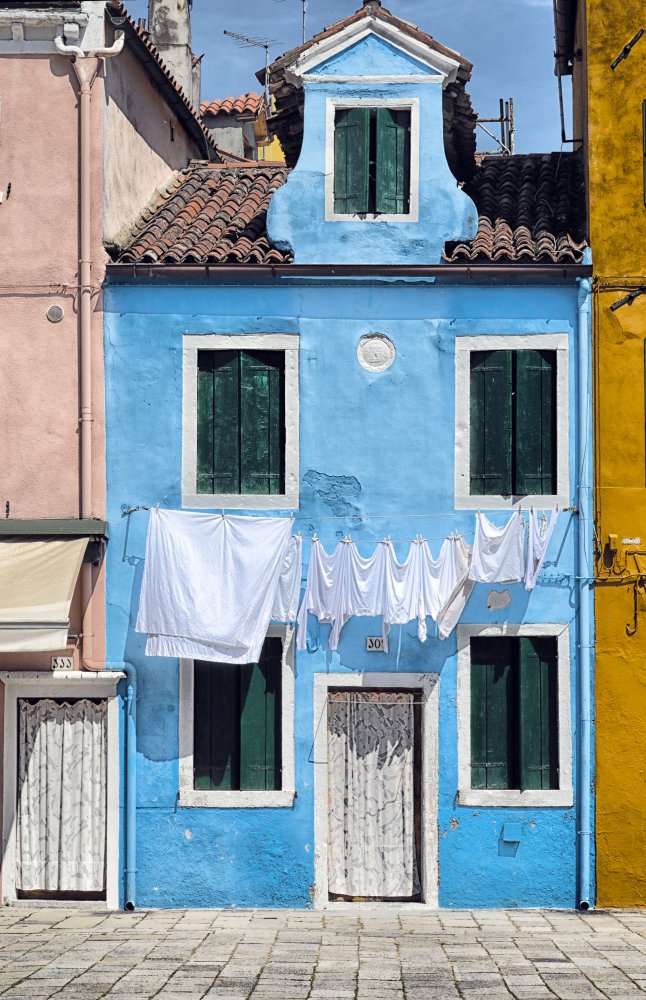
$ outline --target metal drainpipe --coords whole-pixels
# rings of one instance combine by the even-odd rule
[[[79,47],[65,45],[62,27],[54,38],[57,52],[72,58],[72,64],[79,83],[80,182],[79,201],[79,279],[80,301],[79,315],[80,375],[80,517],[87,518],[93,516],[92,491],[92,341],[91,332],[92,310],[92,263],[91,112],[92,87],[99,70],[100,60],[117,56],[124,48],[125,32],[117,31],[112,46],[86,52]],[[93,618],[91,605],[93,585],[92,563],[84,563],[82,567],[83,635],[83,668],[93,670],[116,670],[126,672],[127,682],[126,703],[126,792],[125,796],[126,836],[124,876],[125,886],[124,909],[133,910],[135,905],[136,847],[136,704],[137,678],[134,666],[128,662],[103,663],[93,660]]]
[[[590,363],[590,341],[589,332],[591,280],[585,278],[579,282],[577,347],[578,351],[578,500],[579,512],[577,561],[578,593],[579,738],[578,745],[579,769],[578,796],[578,907],[582,910],[590,909],[591,853],[591,793],[592,709],[591,695],[592,671],[591,666],[592,624],[591,605],[593,592],[590,580],[592,569],[590,564],[591,542],[591,479],[592,467],[590,434],[591,426],[592,386]]]

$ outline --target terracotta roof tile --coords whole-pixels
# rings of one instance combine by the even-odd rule
[[[210,115],[215,116],[222,114],[249,114],[258,115],[265,107],[265,99],[263,94],[251,92],[235,97],[231,96],[209,102],[203,102],[200,106],[200,116]]]
[[[446,243],[445,260],[450,262],[479,261],[554,263],[580,263],[587,245],[585,231],[585,209],[583,167],[580,157],[574,153],[553,153],[549,154],[516,155],[511,157],[493,156],[479,157],[479,165],[472,180],[463,189],[474,199],[479,215],[477,235],[472,241]]]
[[[198,160],[179,173],[144,211],[137,223],[128,245],[118,253],[117,260],[122,263],[289,263],[292,255],[272,246],[266,233],[266,213],[272,195],[286,180],[289,170],[283,166],[252,165],[210,165]]]

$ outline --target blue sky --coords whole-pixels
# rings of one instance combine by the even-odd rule
[[[458,51],[475,65],[469,89],[475,109],[481,117],[495,117],[500,97],[514,97],[517,152],[541,152],[561,149],[557,88],[553,68],[553,27],[552,0],[391,0],[386,4],[393,13],[420,26],[444,44]],[[275,41],[270,54],[274,58],[301,41],[302,0],[193,0],[193,48],[196,53],[206,52],[203,63],[203,100],[260,89],[254,72],[264,64],[263,49],[241,48],[223,34],[223,29]],[[308,37],[325,26],[351,14],[360,4],[360,0],[308,0]],[[147,0],[126,0],[130,13],[138,17],[147,14]],[[478,129],[480,149],[494,148],[493,142]]]

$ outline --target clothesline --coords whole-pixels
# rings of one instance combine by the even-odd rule
[[[289,511],[293,520],[319,521],[324,520],[344,520],[351,519],[361,523],[366,520],[381,519],[391,520],[417,518],[445,518],[471,514],[481,511],[468,508],[458,510],[454,509],[446,512],[419,513],[379,514],[342,514],[334,515],[314,514],[310,515],[296,514],[293,509]],[[124,517],[141,510],[150,511],[156,509],[162,509],[159,504],[155,505],[147,505],[142,504],[123,508],[120,514]],[[527,512],[534,509],[545,510],[552,508],[543,508],[540,504],[524,506],[520,505],[517,509],[521,512]],[[578,508],[574,506],[561,507],[557,505],[556,510],[560,513],[578,513]],[[237,513],[237,509],[229,508],[214,508],[211,513],[219,510],[223,513]],[[399,541],[410,541],[407,539]]]

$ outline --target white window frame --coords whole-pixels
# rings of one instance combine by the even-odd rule
[[[106,899],[91,901],[92,909],[119,909],[119,794],[120,772],[119,705],[115,687],[125,675],[117,671],[92,673],[77,671],[48,673],[32,671],[7,671],[0,673],[0,680],[4,686],[4,778],[3,801],[3,851],[0,871],[3,904],[17,901],[16,878],[16,833],[18,718],[17,703],[19,698],[98,698],[107,700],[107,775],[106,832]],[[29,899],[29,905],[36,907],[51,907],[52,899]]]
[[[365,688],[404,689],[422,690],[422,729],[421,820],[422,854],[421,863],[422,905],[431,909],[437,909],[439,876],[438,859],[438,779],[439,673],[402,673],[392,672],[351,672],[318,673],[314,675],[314,732],[313,736],[315,857],[315,876],[314,901],[317,908],[361,907],[366,904],[329,901],[328,874],[328,727],[328,689]],[[382,906],[402,905],[383,902]]]
[[[567,333],[551,334],[512,334],[458,335],[455,340],[455,366],[456,370],[455,403],[455,505],[457,509],[515,509],[533,505],[545,510],[569,504],[569,342]],[[470,424],[471,402],[470,377],[470,356],[472,352],[494,350],[548,350],[556,352],[556,472],[557,488],[555,494],[512,496],[470,494]]]
[[[194,688],[194,661],[190,659],[180,659],[179,747],[179,806],[193,808],[292,808],[295,797],[294,705],[294,628],[287,625],[270,625],[266,636],[281,638],[283,644],[281,682],[281,790],[196,790],[193,786],[194,723],[193,714]]]
[[[256,510],[298,508],[299,502],[299,334],[212,334],[186,334],[183,339],[183,416],[182,439],[182,506],[192,508],[211,508]],[[285,490],[282,494],[265,495],[257,494],[197,494],[197,356],[199,350],[225,351],[229,350],[284,351],[285,359]]]
[[[460,805],[480,807],[571,807],[574,802],[571,717],[570,626],[561,623],[519,624],[503,623],[483,625],[459,625],[457,631],[458,654],[457,703],[458,764],[458,801]],[[471,781],[471,638],[483,636],[536,637],[553,636],[557,637],[557,676],[559,789],[523,790],[501,789],[472,789]]]
[[[326,101],[325,195],[325,220],[333,222],[338,221],[411,223],[418,221],[419,213],[420,151],[420,118],[418,98],[399,98],[395,99],[373,98],[353,98],[345,99],[328,97]],[[334,209],[334,154],[335,120],[336,111],[364,106],[372,108],[382,107],[410,111],[410,177],[409,210],[406,214],[336,213]]]

